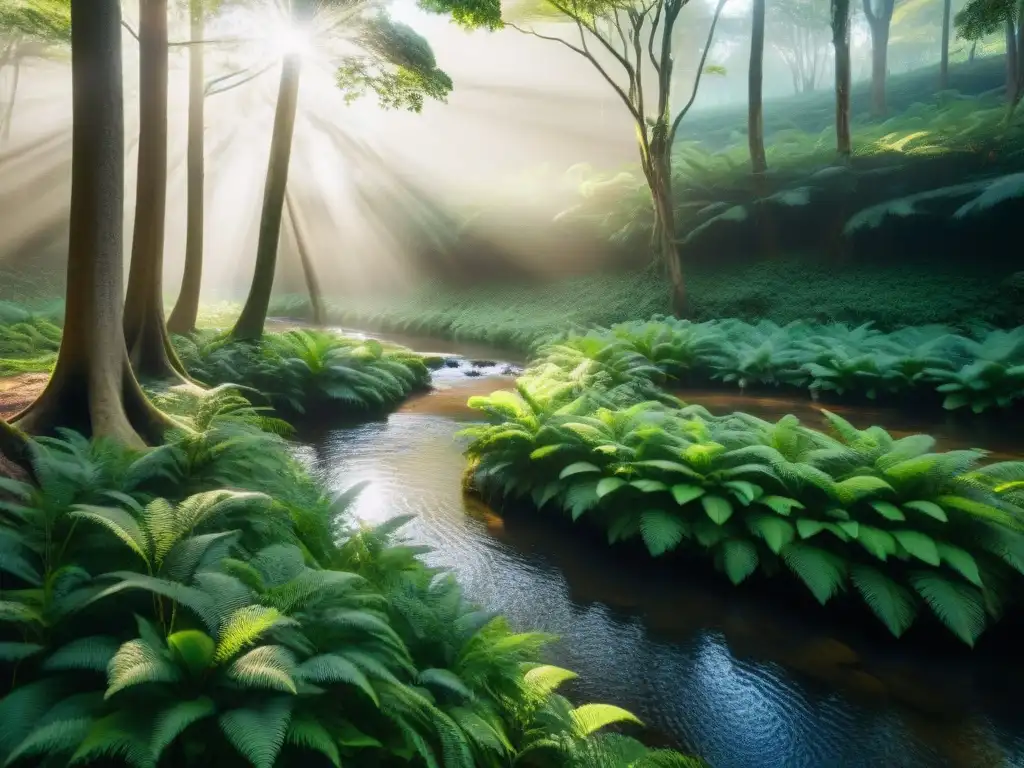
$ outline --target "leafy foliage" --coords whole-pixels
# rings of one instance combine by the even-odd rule
[[[332,764],[459,766],[551,765],[537,743],[557,745],[555,765],[642,765],[646,755],[660,755],[631,740],[631,760],[617,760],[600,727],[636,719],[616,708],[571,707],[553,688],[572,674],[536,666],[537,653],[548,638],[511,632],[505,621],[466,603],[452,577],[425,568],[414,549],[391,541],[401,519],[375,529],[354,529],[344,514],[353,492],[332,503],[296,462],[280,436],[262,429],[267,417],[227,387],[202,396],[185,387],[159,396],[193,429],[146,453],[68,433],[30,444],[38,486],[0,479],[0,669],[0,759],[7,765],[70,765],[100,760],[109,765],[308,765],[316,759]],[[570,759],[576,752],[600,756],[600,764]]]
[[[700,406],[644,399],[655,384],[645,357],[638,376],[645,385],[630,384],[608,359],[586,354],[592,335],[573,347],[584,359],[579,363],[557,344],[517,382],[517,393],[500,392],[470,399],[470,405],[486,413],[491,424],[467,428],[471,483],[484,495],[511,500],[524,498],[540,509],[558,510],[576,520],[584,517],[606,531],[609,544],[637,538],[654,557],[683,548],[703,553],[736,585],[755,575],[790,571],[823,604],[843,591],[855,591],[894,635],[901,635],[925,606],[964,642],[971,645],[1017,590],[1024,570],[1024,461],[981,466],[984,451],[933,452],[933,439],[920,435],[897,439],[878,426],[863,430],[826,411],[834,436],[801,426],[793,415],[772,423],[742,413],[716,417]],[[646,337],[647,349],[684,349],[656,335]],[[636,354],[612,343],[613,355]],[[594,375],[593,364],[609,369]]]
[[[341,404],[354,411],[386,409],[429,383],[429,372],[421,357],[403,348],[374,341],[346,338],[329,332],[308,330],[294,330],[267,334],[257,343],[235,341],[217,332],[201,331],[192,337],[175,337],[176,348],[185,366],[196,379],[207,384],[240,384],[266,394],[276,406],[300,414],[329,402]]]

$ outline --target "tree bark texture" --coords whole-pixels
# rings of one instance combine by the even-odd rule
[[[849,158],[852,151],[850,120],[851,71],[850,44],[850,13],[849,0],[831,0],[832,28],[835,59],[835,78],[836,116],[835,120],[837,141],[837,153],[844,158]]]
[[[140,64],[140,113],[136,203],[131,260],[124,314],[124,331],[130,360],[137,376],[147,378],[178,378],[184,380],[186,375],[171,343],[164,315],[162,282],[167,180],[167,101],[168,59],[167,0],[141,0],[139,34]]]
[[[204,144],[205,105],[204,82],[204,60],[203,45],[191,45],[190,49],[187,166],[187,214],[184,270],[179,295],[168,321],[169,332],[187,334],[194,332],[198,315],[202,280],[204,237],[204,179],[205,175]],[[191,41],[203,40],[204,32],[204,15],[203,0],[190,0],[191,30]]]
[[[249,293],[241,314],[232,332],[236,339],[258,340],[262,335],[269,307],[276,267],[297,105],[302,61],[298,54],[290,54],[283,62],[273,130],[261,217],[254,274]]]
[[[753,174],[763,174],[767,169],[764,141],[763,120],[763,69],[765,26],[765,10],[766,0],[752,0],[752,27],[751,48],[748,77],[748,140]]]
[[[173,422],[153,407],[142,391],[130,368],[123,330],[123,252],[124,144],[120,0],[72,0],[73,153],[69,248],[64,332],[53,375],[41,396],[15,419],[16,427],[31,434],[50,434],[58,427],[69,427],[90,436],[110,438],[135,447],[157,441]]]

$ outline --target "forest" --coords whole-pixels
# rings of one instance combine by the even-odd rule
[[[689,768],[1011,766],[1024,759],[1024,721],[1014,694],[1024,683],[1017,657],[1024,624],[1024,280],[1024,106],[1024,2],[1013,0],[0,0],[0,762],[4,766],[409,766],[413,768]]]

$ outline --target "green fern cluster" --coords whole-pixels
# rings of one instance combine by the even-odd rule
[[[427,387],[430,379],[429,370],[420,356],[402,347],[382,344],[376,340],[347,338],[331,332],[308,330],[293,330],[281,333],[268,333],[257,343],[241,342],[214,331],[200,331],[191,337],[174,337],[175,346],[189,373],[204,384],[214,385],[234,383],[262,392],[278,407],[299,414],[330,404],[340,404],[353,411],[382,410],[393,406],[414,391]]]
[[[267,431],[264,413],[227,388],[203,395],[187,388],[163,394],[161,403],[180,413],[184,428],[161,447],[143,453],[68,433],[30,443],[35,484],[0,478],[0,762],[4,765],[279,766],[316,764],[469,768],[506,765],[644,767],[695,764],[599,730],[636,719],[619,708],[599,705],[570,706],[553,688],[572,673],[536,664],[545,636],[512,633],[504,620],[467,605],[453,581],[422,566],[414,549],[391,541],[399,520],[376,530],[352,530],[344,511],[358,487],[332,502],[299,466],[281,436]]]
[[[52,369],[60,345],[61,329],[44,314],[37,314],[10,302],[0,301],[0,376],[8,376],[29,372],[45,372]]]
[[[980,329],[974,337],[961,335],[944,326],[909,327],[886,334],[867,324],[857,326],[796,322],[783,326],[767,321],[751,324],[736,319],[697,323],[657,315],[653,320],[627,322],[604,329],[570,333],[553,343],[539,348],[534,371],[548,378],[576,379],[585,372],[592,377],[600,370],[620,384],[631,378],[641,387],[670,380],[685,384],[702,378],[738,385],[741,389],[758,385],[781,385],[803,388],[811,394],[862,395],[872,399],[931,390],[942,394],[945,409],[970,408],[975,414],[993,408],[1006,408],[1024,397],[1024,326],[1012,330]]]
[[[654,557],[683,547],[706,555],[737,585],[759,571],[768,576],[790,571],[823,604],[842,591],[857,592],[894,635],[902,635],[925,605],[962,641],[972,646],[989,622],[998,618],[1007,599],[1019,591],[1024,570],[1024,461],[980,466],[983,451],[933,452],[934,439],[922,435],[896,439],[879,426],[861,431],[826,411],[834,437],[804,427],[791,415],[774,424],[744,414],[716,417],[700,407],[637,401],[628,387],[586,389],[578,395],[569,384],[528,377],[520,380],[517,394],[505,392],[470,399],[470,405],[487,413],[492,424],[468,428],[471,484],[488,497],[529,499],[536,507],[560,510],[575,520],[585,516],[606,531],[609,544],[639,538]]]

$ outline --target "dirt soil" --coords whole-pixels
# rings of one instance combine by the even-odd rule
[[[49,373],[26,373],[11,377],[0,378],[0,418],[8,420],[16,415],[35,400],[45,387],[49,377]]]

